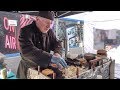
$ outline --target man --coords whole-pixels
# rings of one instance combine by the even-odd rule
[[[20,62],[17,73],[17,78],[24,79],[28,78],[27,77],[27,72],[28,68],[32,67],[36,67],[40,66],[41,67],[45,67],[43,68],[50,66],[51,64],[55,64],[59,67],[67,68],[67,63],[65,61],[61,56],[60,53],[62,48],[60,43],[55,36],[53,32],[50,28],[52,23],[53,23],[54,17],[54,13],[49,11],[40,11],[36,17],[36,20],[31,24],[27,26],[26,26],[20,30],[19,42],[20,44],[20,52],[22,59]],[[53,55],[51,54],[50,53],[51,50],[55,52],[54,53]]]

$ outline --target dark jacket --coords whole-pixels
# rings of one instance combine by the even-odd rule
[[[57,40],[55,35],[54,34],[52,30],[49,30],[47,34],[46,35],[47,39],[46,37],[46,46],[44,50],[43,45],[43,39],[42,34],[43,36],[42,32],[40,32],[36,26],[35,22],[33,22],[33,23],[27,26],[26,26],[20,30],[19,40],[20,48],[20,52],[22,59],[20,62],[17,73],[17,78],[26,79],[27,77],[26,78],[27,73],[27,69],[30,67],[38,67],[36,66],[44,67],[48,67],[50,62],[51,62],[52,54],[50,54],[51,49],[53,52],[57,53],[61,54],[61,43]]]

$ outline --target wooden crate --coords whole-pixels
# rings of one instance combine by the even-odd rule
[[[46,76],[39,72],[38,74],[38,71],[32,68],[29,68],[27,74],[27,79],[50,79],[50,78]]]

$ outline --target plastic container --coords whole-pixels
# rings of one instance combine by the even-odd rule
[[[8,69],[4,68],[0,70],[1,78],[2,79],[7,79],[7,70]]]

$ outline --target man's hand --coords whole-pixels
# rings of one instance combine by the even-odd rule
[[[62,56],[58,53],[54,53],[54,56],[60,57]]]
[[[55,68],[59,68],[57,69],[62,70],[63,68],[64,67],[60,64],[56,65],[58,64],[50,63],[50,67],[51,66]]]
[[[66,68],[67,67],[67,63],[65,61],[62,57],[58,57],[53,55],[51,61],[51,63],[57,64],[58,66],[62,65],[62,67]]]

